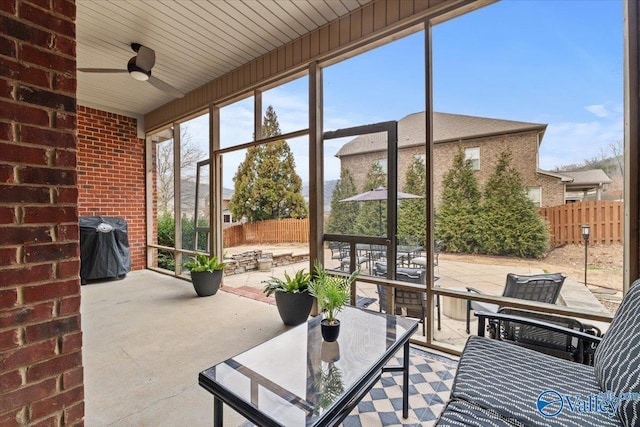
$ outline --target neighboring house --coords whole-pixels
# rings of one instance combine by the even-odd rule
[[[495,168],[495,163],[500,153],[506,150],[511,152],[513,164],[521,174],[529,195],[537,206],[544,207],[565,204],[566,185],[574,179],[564,174],[543,171],[538,168],[538,152],[547,124],[531,123],[436,112],[433,116],[434,145],[433,150],[433,179],[434,199],[438,202],[441,191],[443,178],[450,168],[455,154],[460,146],[465,151],[466,157],[472,161],[481,189]],[[344,145],[335,155],[341,160],[341,167],[348,169],[352,175],[358,191],[365,191],[363,187],[372,164],[376,161],[386,173],[387,162],[387,147],[386,134],[371,134],[358,136]],[[407,170],[415,156],[420,156],[425,160],[425,111],[408,115],[398,122],[398,189],[402,191]]]
[[[566,201],[578,201],[590,199],[601,200],[603,191],[607,185],[613,183],[610,178],[602,169],[594,169],[592,170],[569,172],[559,172],[563,175],[573,179],[566,187]]]

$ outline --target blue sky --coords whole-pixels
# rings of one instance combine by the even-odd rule
[[[435,111],[549,124],[540,149],[540,167],[547,170],[567,163],[578,163],[598,155],[600,150],[623,138],[622,3],[618,0],[505,0],[435,26],[432,30],[433,98]],[[325,130],[329,130],[389,120],[398,120],[409,114],[424,110],[424,34],[419,32],[324,69]],[[284,132],[307,128],[307,81],[306,77],[269,91],[263,98],[264,105],[273,104]],[[226,107],[222,113],[222,138],[227,146],[251,140],[252,99]],[[325,149],[325,179],[335,179],[339,174],[339,165],[334,156],[340,142],[332,141]],[[291,143],[303,182],[308,176],[306,138]],[[226,155],[225,186],[230,186],[235,169],[231,165],[240,161],[243,155]]]

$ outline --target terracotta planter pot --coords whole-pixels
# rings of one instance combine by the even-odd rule
[[[202,272],[196,272],[192,271],[191,274],[192,282],[197,295],[201,297],[215,295],[220,287],[223,271],[221,270],[211,272],[206,271]]]
[[[278,310],[281,318],[286,326],[295,326],[306,322],[310,313],[314,300],[314,299],[308,292],[298,293],[276,292],[275,297]]]

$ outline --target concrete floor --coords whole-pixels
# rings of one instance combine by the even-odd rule
[[[128,274],[124,280],[93,283],[83,286],[81,291],[82,303],[83,354],[85,393],[85,425],[89,427],[100,426],[211,426],[213,418],[213,397],[198,385],[198,372],[285,331],[275,306],[220,291],[214,296],[202,298],[196,296],[191,283],[149,271],[137,271]],[[228,409],[224,414],[229,417],[230,425],[239,425],[244,420]]]
[[[291,273],[300,268],[308,269],[308,262],[273,269],[268,272],[257,272],[225,277],[225,287],[214,296],[203,298],[197,297],[190,282],[146,270],[129,273],[125,279],[92,283],[81,287],[82,304],[83,354],[86,410],[85,423],[88,427],[101,426],[210,426],[213,418],[213,397],[198,385],[198,372],[286,331],[272,299],[264,298],[261,281],[272,275],[281,276],[284,270]],[[470,283],[488,293],[501,294],[507,272],[530,274],[541,272],[510,267],[450,262],[441,262],[436,273],[441,278],[437,283],[443,287],[463,287]],[[579,304],[584,308],[595,310],[602,307],[584,286],[568,278],[560,296],[568,306]],[[436,331],[436,340],[462,348],[468,336],[464,330],[464,321],[442,316],[442,331]],[[359,283],[357,289],[357,295],[378,299],[375,285]],[[241,425],[245,420],[230,410],[225,412],[225,425]],[[377,302],[368,307],[377,311]]]

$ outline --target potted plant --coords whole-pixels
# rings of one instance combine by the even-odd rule
[[[276,304],[280,315],[285,325],[292,326],[298,325],[306,321],[312,308],[314,299],[308,292],[308,286],[311,281],[311,274],[305,273],[304,269],[296,272],[293,277],[289,276],[285,271],[284,276],[284,280],[276,277],[272,277],[268,280],[263,282],[265,284],[264,293],[268,296],[275,293]]]
[[[191,277],[194,288],[199,297],[214,295],[219,289],[223,273],[223,270],[226,264],[218,260],[216,256],[210,257],[204,254],[195,254],[195,256],[190,258],[184,265],[191,273]]]
[[[349,303],[351,285],[356,279],[359,274],[359,270],[354,271],[349,277],[331,276],[317,260],[314,266],[316,275],[309,287],[310,294],[317,299],[319,309],[325,315],[321,322],[321,330],[324,341],[332,342],[337,340],[339,334],[340,322],[336,317],[337,313],[342,310],[343,307]]]

